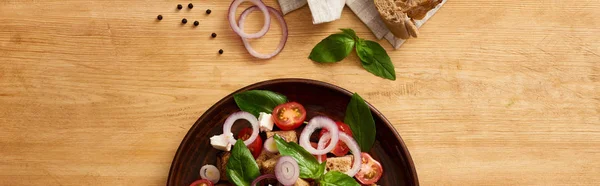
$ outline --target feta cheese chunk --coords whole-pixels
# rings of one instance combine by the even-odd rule
[[[260,131],[272,131],[274,123],[272,119],[272,115],[264,112],[260,112],[259,116],[258,118]]]
[[[313,20],[313,24],[317,24],[334,21],[335,20],[340,19],[346,0],[308,0],[308,4],[311,11],[312,16]]]
[[[234,136],[230,133],[229,135],[223,134],[213,136],[210,138],[210,142],[213,147],[219,150],[228,151],[230,151],[232,146],[233,145],[229,143],[229,138],[231,138]]]

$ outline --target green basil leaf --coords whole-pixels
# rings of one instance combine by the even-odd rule
[[[344,173],[337,171],[330,171],[324,175],[322,179],[319,180],[319,182],[320,186],[361,186],[355,179],[349,176]]]
[[[316,62],[323,63],[331,63],[340,61],[349,55],[353,48],[355,43],[354,39],[350,36],[346,34],[341,34],[333,34],[324,39],[315,46],[310,53],[309,58],[310,59]]]
[[[259,168],[254,158],[249,150],[241,139],[238,139],[235,145],[233,146],[230,157],[228,160],[226,167],[226,175],[230,182],[231,182],[238,186],[250,186],[251,182],[259,176],[260,176]]]
[[[359,40],[359,38],[356,34],[356,32],[352,29],[347,28],[345,29],[340,29],[342,32],[352,37],[355,41],[358,40]]]
[[[300,178],[308,178],[315,179],[320,178],[323,174],[325,170],[325,162],[319,164],[316,158],[302,147],[296,143],[292,142],[287,142],[280,137],[279,135],[275,135],[274,138],[278,149],[281,155],[290,156],[296,160],[299,166],[300,172]]]
[[[234,95],[234,99],[239,108],[244,111],[248,112],[258,117],[260,112],[271,113],[275,107],[279,105],[287,102],[287,98],[283,95],[273,92],[265,90],[251,90],[249,91],[242,92]]]
[[[395,69],[391,60],[384,48],[378,43],[373,41],[360,39],[356,46],[356,51],[361,61],[362,66],[368,71],[373,74],[380,77],[392,80],[396,79]]]
[[[356,141],[359,145],[362,152],[368,152],[374,144],[376,135],[376,129],[374,120],[370,109],[366,102],[356,93],[354,93],[347,107],[344,122],[350,126],[353,136]]]

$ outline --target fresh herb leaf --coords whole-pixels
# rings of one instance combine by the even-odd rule
[[[347,28],[345,29],[340,29],[342,32],[350,36],[356,41],[360,38],[357,36],[355,31],[351,29]]]
[[[242,140],[238,139],[232,150],[226,166],[226,175],[229,180],[233,183],[238,186],[250,186],[251,182],[259,176],[260,176],[260,172],[257,164],[251,153]]]
[[[378,43],[373,41],[367,40],[359,39],[356,46],[356,51],[361,61],[362,66],[368,71],[377,76],[392,80],[396,79],[395,69],[391,60],[384,48]]]
[[[280,137],[279,135],[275,135],[274,138],[278,149],[281,155],[293,157],[297,162],[299,166],[300,172],[300,178],[308,178],[315,179],[320,178],[323,174],[325,170],[325,162],[319,164],[316,158],[302,147],[296,143],[292,142],[287,142]]]
[[[366,102],[356,93],[354,93],[347,107],[344,122],[350,126],[353,136],[356,141],[359,145],[362,152],[368,152],[374,144],[376,133],[375,123],[370,109]]]
[[[273,92],[265,90],[251,90],[249,91],[242,92],[234,95],[234,99],[239,108],[244,111],[248,112],[258,117],[260,112],[271,113],[275,107],[279,105],[287,102],[287,98],[283,95]]]
[[[357,36],[355,31],[346,27],[345,29],[340,29],[342,33],[333,34],[324,39],[313,48],[309,57],[312,60],[321,63],[331,63],[340,61],[349,55],[349,54],[354,46],[361,62],[361,65],[369,72],[380,77],[392,80],[396,79],[395,69],[391,60],[384,48],[375,41],[361,39]]]
[[[360,186],[360,185],[356,180],[349,176],[344,173],[337,171],[330,171],[324,175],[319,181],[320,186]]]
[[[331,63],[340,61],[349,55],[352,50],[354,46],[355,42],[354,38],[346,34],[333,34],[324,39],[315,46],[310,53],[309,58],[310,59],[316,62],[323,63]]]

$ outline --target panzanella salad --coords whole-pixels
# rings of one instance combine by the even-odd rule
[[[235,101],[241,111],[232,114],[224,121],[222,134],[210,137],[211,145],[222,152],[218,159],[217,165],[204,165],[200,171],[201,179],[194,182],[190,186],[211,186],[219,182],[228,182],[234,185],[241,186],[269,185],[300,186],[322,185],[329,186],[349,186],[374,185],[381,178],[383,171],[381,164],[374,159],[367,153],[374,144],[376,131],[373,117],[367,103],[357,94],[353,95],[347,107],[344,121],[337,121],[325,116],[306,117],[306,109],[301,103],[288,101],[286,96],[266,90],[251,90],[234,95]],[[239,131],[232,131],[236,120],[247,120],[251,125]]]

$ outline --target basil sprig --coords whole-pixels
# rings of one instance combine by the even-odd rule
[[[279,135],[275,135],[274,138],[278,149],[281,154],[285,156],[290,156],[296,160],[299,166],[300,172],[300,178],[306,178],[315,180],[322,186],[360,186],[355,179],[345,174],[338,171],[330,171],[325,174],[324,175],[326,162],[318,163],[317,159],[303,148],[294,142],[287,142],[280,137]]]
[[[347,107],[344,122],[350,126],[353,136],[353,137],[359,145],[362,152],[368,152],[374,144],[376,136],[376,132],[375,123],[369,107],[363,99],[356,93],[354,93]]]
[[[316,45],[309,56],[310,59],[321,63],[331,63],[340,61],[350,54],[355,44],[355,40],[351,37],[345,34],[339,34],[333,34],[329,36]]]
[[[238,139],[236,143],[231,150],[231,154],[226,166],[226,175],[229,180],[233,183],[238,186],[250,186],[251,182],[259,176],[260,176],[259,168],[254,158],[249,150],[241,139]]]
[[[271,91],[265,90],[251,90],[249,91],[242,92],[234,95],[234,99],[239,108],[243,111],[248,112],[258,117],[260,112],[271,113],[275,107],[279,105],[287,102],[287,98],[283,95]]]
[[[347,57],[353,48],[355,48],[361,62],[361,65],[369,72],[380,77],[392,80],[396,80],[395,69],[390,58],[384,48],[378,43],[374,41],[366,40],[359,38],[353,29],[340,29],[342,33],[333,34],[324,39],[313,48],[309,56],[309,59],[321,63],[331,63],[338,62]]]
[[[325,162],[321,163],[318,163],[317,159],[303,148],[296,143],[292,142],[287,142],[280,137],[279,135],[275,135],[274,138],[278,149],[281,155],[290,156],[296,160],[299,166],[300,172],[300,178],[308,178],[315,179],[319,178],[324,174],[325,166]]]
[[[392,80],[396,80],[395,69],[390,58],[383,47],[376,42],[368,40],[358,39],[356,46],[356,51],[361,61],[361,65],[368,71],[377,76]]]
[[[356,182],[356,180],[349,176],[344,173],[337,171],[328,171],[322,178],[318,180],[319,185],[322,186],[360,186],[360,184]]]

